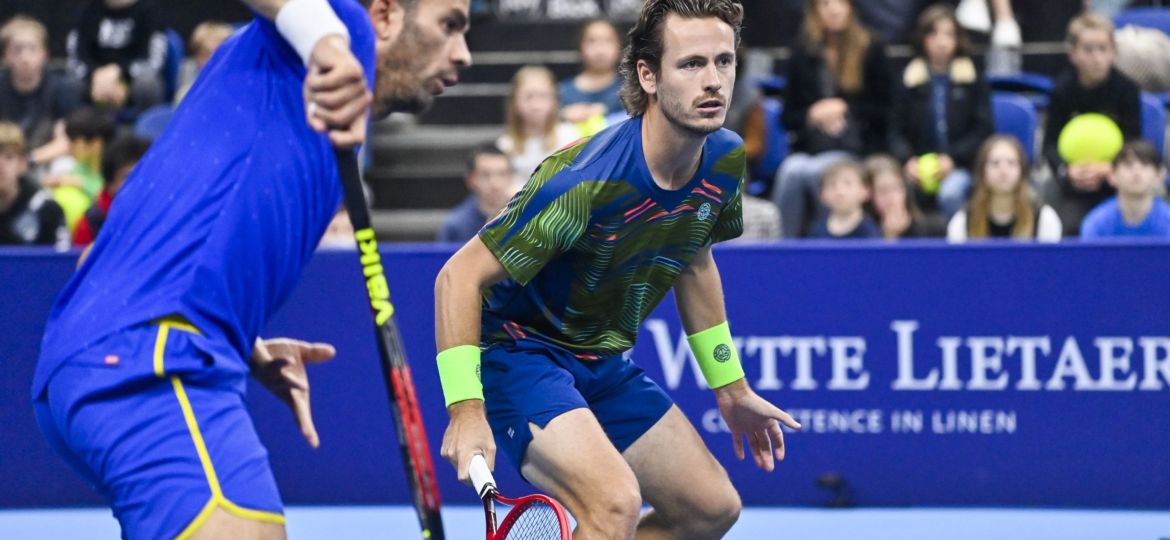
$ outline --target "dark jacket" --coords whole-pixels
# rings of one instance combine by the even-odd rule
[[[1135,83],[1116,69],[1112,69],[1108,78],[1095,88],[1085,88],[1081,86],[1074,70],[1068,70],[1057,82],[1051,94],[1047,120],[1044,132],[1044,155],[1059,178],[1065,176],[1061,172],[1064,162],[1059,153],[1058,140],[1062,129],[1075,116],[1085,113],[1094,112],[1106,115],[1117,123],[1126,141],[1141,138],[1141,91]]]
[[[949,88],[946,105],[947,131],[947,145],[946,152],[960,168],[971,169],[980,145],[994,130],[989,87],[971,58],[960,57],[953,61],[949,69]],[[931,75],[925,59],[915,58],[907,66],[902,75],[899,99],[896,100],[891,137],[891,153],[903,162],[914,156],[930,153],[939,153],[944,150],[938,143],[935,129]]]
[[[801,44],[794,46],[787,67],[787,86],[784,93],[784,110],[781,120],[782,127],[791,134],[793,152],[817,153],[829,150],[845,150],[859,155],[888,152],[887,138],[892,104],[893,83],[883,44],[874,39],[864,54],[862,86],[855,92],[844,92],[833,82],[820,51]],[[833,138],[807,125],[808,110],[820,99],[839,96],[847,102],[849,109],[849,124],[841,137]]]

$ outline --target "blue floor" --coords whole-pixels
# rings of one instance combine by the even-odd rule
[[[1103,540],[1170,540],[1170,511],[1083,511],[1004,509],[867,509],[847,510],[755,508],[747,508],[727,538],[731,540],[801,539],[916,540],[1012,540],[1016,539]],[[413,538],[418,531],[413,511],[405,507],[289,507],[287,511],[288,533],[293,540],[365,538]],[[118,538],[118,526],[106,509],[79,509],[0,510],[0,538],[7,540],[97,538]],[[483,538],[482,510],[477,507],[445,507],[443,514],[448,539],[455,540]]]

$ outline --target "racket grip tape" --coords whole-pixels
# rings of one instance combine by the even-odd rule
[[[475,454],[470,463],[469,474],[475,489],[481,499],[485,498],[489,492],[493,492],[497,490],[492,472],[489,468],[485,458],[480,454]]]

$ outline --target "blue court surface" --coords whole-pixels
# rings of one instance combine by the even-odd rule
[[[928,539],[973,540],[1056,539],[1068,540],[1170,540],[1170,512],[1013,509],[853,509],[841,510],[750,507],[746,509],[737,524],[726,538],[730,540],[819,539],[924,540]],[[289,537],[295,540],[379,538],[408,539],[418,536],[413,510],[407,507],[384,507],[300,506],[286,509]],[[70,509],[0,510],[0,537],[9,540],[41,539],[118,538],[119,528],[107,510],[100,508]],[[452,540],[477,539],[484,537],[482,508],[470,506],[444,507],[443,514],[448,538]]]

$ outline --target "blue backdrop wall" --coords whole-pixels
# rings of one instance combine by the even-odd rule
[[[1170,508],[1170,245],[972,246],[860,245],[740,246],[717,249],[731,322],[749,380],[759,393],[799,417],[806,429],[787,433],[788,459],[771,475],[734,459],[731,445],[684,342],[671,298],[645,323],[632,357],[669,391],[731,475],[747,504],[820,505],[831,497],[816,481],[834,473],[849,485],[855,502],[865,505],[1000,505]],[[254,386],[249,401],[287,503],[405,503],[408,499],[353,252],[323,252],[314,259],[297,291],[270,324],[266,335],[334,342],[340,352],[334,362],[311,369],[313,407],[323,445],[317,451],[306,447],[283,405]],[[97,504],[101,501],[48,449],[33,420],[27,391],[51,299],[69,277],[75,256],[24,250],[0,251],[0,412],[0,480],[0,507]],[[412,364],[432,448],[437,453],[446,418],[433,361],[433,279],[453,247],[384,247],[399,324]],[[470,504],[474,496],[435,455],[444,500]],[[517,487],[521,481],[508,463],[498,466],[501,483]]]

